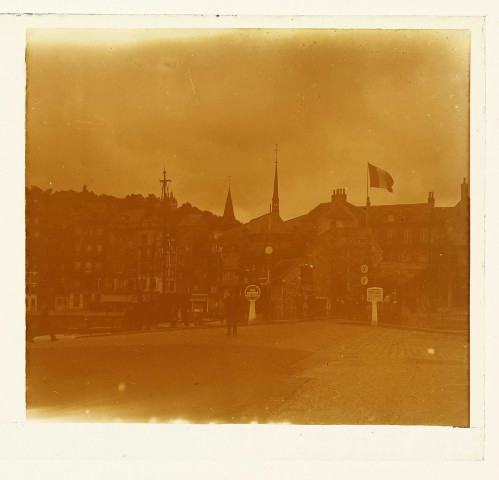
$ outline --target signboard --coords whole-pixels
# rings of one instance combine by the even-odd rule
[[[367,289],[367,301],[371,302],[372,306],[372,326],[378,326],[377,303],[383,301],[383,289],[379,287],[372,287]]]
[[[250,285],[245,288],[245,294],[246,299],[250,302],[248,318],[248,323],[254,322],[256,318],[256,313],[255,302],[260,298],[261,292],[259,287],[255,285]]]
[[[361,286],[362,284],[364,286],[368,284],[368,278],[366,276],[362,276],[364,277],[361,277]]]
[[[361,266],[361,273],[365,274],[366,273],[368,272],[368,266],[364,264],[364,265]]]
[[[247,300],[251,301],[255,301],[259,299],[261,294],[260,288],[258,286],[254,285],[250,285],[246,287],[245,292],[245,296]]]
[[[383,300],[383,289],[379,287],[372,287],[367,289],[367,301],[374,302],[384,301]]]

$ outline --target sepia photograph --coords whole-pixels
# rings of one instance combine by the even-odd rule
[[[470,426],[470,186],[470,88],[471,32],[465,29],[239,28],[32,28],[26,30],[26,175],[25,180],[26,273],[26,419],[30,422],[245,424]]]

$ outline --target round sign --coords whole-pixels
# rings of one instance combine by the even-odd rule
[[[261,294],[260,288],[258,286],[254,285],[250,285],[246,287],[245,292],[245,296],[247,300],[254,301],[259,299]]]
[[[366,276],[362,276],[364,277],[361,277],[361,285],[367,285],[368,283],[368,278]]]
[[[364,264],[364,265],[361,266],[361,273],[365,274],[366,273],[368,272],[368,266]]]
[[[273,253],[273,247],[269,245],[265,247],[265,253],[269,255]]]

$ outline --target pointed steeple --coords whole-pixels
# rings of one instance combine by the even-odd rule
[[[276,144],[275,154],[276,152],[275,167],[274,188],[273,193],[271,211],[278,214],[279,214],[279,205],[278,184],[278,170],[277,166],[278,166],[277,154],[279,150],[278,149],[278,144]]]
[[[234,214],[233,205],[231,194],[230,181],[230,176],[229,179],[229,186],[225,205],[223,217],[223,224],[225,225],[229,225],[237,222]]]

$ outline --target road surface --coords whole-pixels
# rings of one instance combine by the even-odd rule
[[[285,323],[239,327],[238,337],[227,337],[223,328],[158,331],[62,339],[53,343],[42,337],[27,345],[27,420],[93,422],[165,422],[184,421],[202,423],[288,422],[295,424],[380,424],[469,426],[469,344],[467,336],[345,324],[326,320],[306,322]]]

